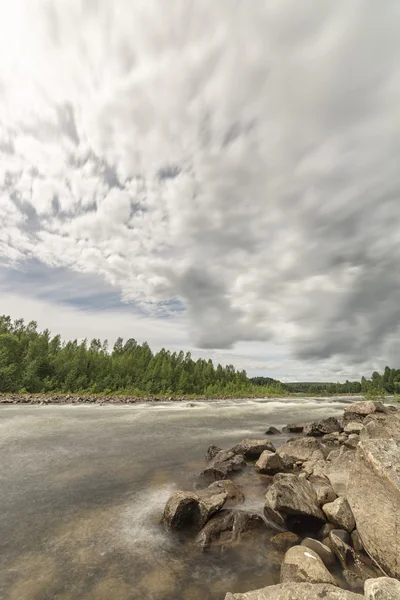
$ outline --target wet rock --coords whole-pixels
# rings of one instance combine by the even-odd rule
[[[322,436],[325,434],[329,434],[338,431],[342,430],[341,424],[337,418],[333,417],[330,417],[313,422],[309,423],[305,425],[303,431],[304,435],[309,436]]]
[[[336,580],[326,567],[317,553],[307,547],[301,546],[294,546],[287,551],[282,562],[280,579],[281,583],[286,583],[290,582],[297,583],[303,582],[316,583],[325,583],[337,585]]]
[[[334,501],[337,497],[337,495],[333,489],[328,479],[324,477],[312,475],[309,480],[313,487],[316,492],[317,498],[317,502],[320,507],[326,504]]]
[[[195,539],[195,544],[204,550],[216,547],[223,547],[230,546],[239,542],[246,537],[251,538],[254,534],[267,533],[267,526],[261,517],[257,514],[238,510],[223,510],[207,522]]]
[[[274,474],[279,472],[284,469],[284,465],[282,460],[278,454],[265,449],[260,456],[254,468],[259,472],[263,474]]]
[[[300,544],[301,538],[295,533],[288,531],[277,534],[271,538],[271,544],[277,549],[285,553],[290,547]]]
[[[242,470],[247,466],[243,456],[235,454],[231,451],[219,451],[214,457],[209,464],[200,474],[200,479],[205,482],[210,483],[219,480],[226,479],[228,475]]]
[[[271,435],[280,434],[281,432],[276,428],[272,426],[271,426],[265,431],[266,435]]]
[[[269,488],[266,494],[266,505],[270,507],[284,517],[288,529],[293,522],[298,522],[292,516],[303,517],[309,526],[314,526],[325,522],[325,517],[321,510],[318,506],[316,493],[312,485],[306,479],[300,479],[293,474],[280,475]]]
[[[366,581],[364,586],[365,600],[400,600],[400,581],[392,578],[383,577],[373,579],[369,579]]]
[[[277,453],[281,458],[286,467],[290,467],[297,461],[321,460],[325,458],[325,454],[323,446],[317,439],[304,437],[306,438],[299,438],[289,442],[287,442],[278,448]]]
[[[304,546],[314,551],[321,559],[327,568],[329,569],[335,566],[336,562],[336,558],[334,554],[329,547],[318,541],[312,538],[307,537],[301,542],[301,546]]]
[[[234,505],[243,503],[245,501],[245,497],[239,486],[230,480],[218,480],[209,485],[207,489],[213,493],[217,494],[225,492],[227,495],[227,504]]]
[[[357,422],[351,422],[344,426],[344,432],[348,434],[359,434],[363,426],[361,423]]]
[[[289,424],[283,429],[287,431],[288,432],[295,433],[299,433],[303,432],[304,427],[309,423],[305,422],[298,422],[300,423],[295,423]]]
[[[399,578],[400,574],[400,460],[400,439],[371,439],[359,442],[347,492],[347,497],[353,512],[362,542],[366,551],[388,575]],[[370,507],[374,507],[373,517]]]
[[[276,450],[273,444],[265,440],[249,439],[245,439],[238,444],[234,446],[231,450],[234,454],[243,456],[246,460],[252,460],[256,459],[266,450],[273,452]]]
[[[353,403],[345,408],[344,411],[345,415],[347,413],[358,414],[364,416],[377,412],[382,412],[386,413],[387,411],[386,407],[379,401],[362,401]]]
[[[264,587],[265,588],[244,593],[239,593],[233,594],[229,593],[225,596],[225,600],[323,600],[364,600],[362,595],[353,593],[328,584],[296,583],[287,583]]]
[[[222,449],[214,445],[210,445],[207,450],[206,453],[206,460],[209,461],[210,461],[215,458],[215,457],[218,453],[222,451]]]
[[[167,528],[172,530],[199,529],[210,519],[212,515],[222,508],[226,501],[228,496],[226,492],[215,493],[211,490],[200,490],[202,491],[191,492],[179,491],[174,493],[168,500],[163,513],[163,521]]]
[[[339,529],[344,529],[350,533],[355,527],[354,515],[346,498],[342,497],[338,497],[337,499],[322,506],[322,510],[326,516],[328,521],[332,523]]]
[[[351,545],[351,539],[349,535],[345,530],[332,530],[329,534],[329,538],[331,545],[333,551],[339,560],[342,566],[345,570],[348,566],[348,565],[353,564],[354,556],[354,551]]]

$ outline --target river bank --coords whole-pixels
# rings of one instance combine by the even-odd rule
[[[59,393],[40,393],[36,394],[26,393],[0,393],[0,405],[14,404],[41,405],[95,404],[101,405],[108,404],[112,405],[125,404],[160,403],[179,403],[199,401],[209,401],[247,399],[258,399],[291,398],[295,399],[308,398],[324,399],[335,398],[339,400],[348,401],[352,399],[363,399],[363,395],[349,394],[338,395],[304,394],[256,394],[246,394],[242,396],[234,395],[210,395],[206,396],[202,395],[160,396],[151,395],[137,396],[126,394],[81,394]]]

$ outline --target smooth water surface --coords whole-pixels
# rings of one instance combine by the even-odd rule
[[[268,547],[237,548],[227,552],[200,552],[191,541],[180,540],[164,531],[160,523],[163,507],[172,490],[191,489],[197,472],[204,467],[204,452],[211,443],[227,448],[246,437],[263,438],[267,425],[281,427],[289,422],[339,415],[348,399],[295,399],[291,398],[159,404],[108,406],[2,406],[0,413],[0,600],[223,600],[226,591],[242,591],[277,582],[280,557]],[[250,464],[238,480],[245,487],[246,507],[261,513],[268,478],[257,475]],[[282,444],[287,435],[268,437],[277,445]]]

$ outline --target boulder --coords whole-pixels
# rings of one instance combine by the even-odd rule
[[[363,426],[362,423],[356,422],[351,422],[344,426],[344,432],[348,434],[359,434]]]
[[[313,422],[309,423],[305,425],[303,431],[304,435],[309,436],[322,436],[326,434],[330,434],[335,432],[343,430],[341,424],[336,417],[329,417]]]
[[[373,579],[369,579],[365,582],[364,586],[365,600],[400,600],[400,582],[396,579],[385,577],[380,577]]]
[[[380,439],[384,438],[389,439],[400,439],[400,413],[390,413],[388,414],[381,414],[373,415],[365,419],[364,424],[360,434],[360,440],[373,439]]]
[[[357,414],[364,416],[372,414],[376,412],[387,412],[386,407],[379,401],[362,401],[360,402],[356,402],[351,404],[344,409],[344,413],[348,413]]]
[[[331,568],[335,567],[336,562],[336,558],[334,554],[329,547],[319,541],[312,538],[307,537],[301,542],[301,546],[304,546],[314,551],[321,559],[327,568]]]
[[[361,541],[367,553],[371,556],[387,575],[400,578],[400,460],[400,439],[370,439],[359,442],[347,490],[347,497],[354,515]]]
[[[266,493],[266,506],[271,508],[284,518],[287,528],[290,529],[293,524],[298,522],[300,519],[293,519],[294,516],[304,518],[299,521],[306,521],[307,525],[315,527],[320,525],[325,522],[325,517],[321,510],[317,504],[317,495],[312,485],[306,479],[300,479],[294,474],[279,475],[274,481]]]
[[[296,461],[323,460],[325,457],[325,452],[323,446],[317,439],[305,437],[306,438],[300,438],[287,442],[278,448],[277,453],[281,458],[286,467],[291,467]]]
[[[305,422],[298,422],[300,423],[296,423],[288,424],[284,429],[285,431],[293,433],[299,433],[303,432],[304,427],[309,423]]]
[[[218,480],[209,485],[207,489],[216,494],[223,492],[226,492],[227,496],[227,504],[232,505],[240,504],[245,501],[245,497],[239,486],[230,480]]]
[[[327,583],[333,585],[337,585],[336,580],[326,567],[317,553],[305,546],[294,546],[287,551],[282,561],[280,579],[281,583],[286,583],[290,582],[297,583],[303,582],[316,583]]]
[[[295,533],[288,531],[277,534],[271,538],[271,544],[277,549],[281,551],[286,552],[290,547],[300,544],[301,538]]]
[[[267,527],[263,519],[258,514],[237,510],[226,510],[224,509],[207,522],[195,539],[195,544],[205,550],[214,547],[224,547],[232,545],[239,542],[242,538],[248,536],[250,539],[253,534],[267,533]]]
[[[351,539],[349,535],[346,531],[342,530],[332,530],[329,534],[329,540],[333,551],[339,560],[343,568],[345,569],[353,563],[354,557],[354,551],[350,544],[351,544]]]
[[[266,450],[273,452],[276,450],[273,444],[265,440],[251,439],[248,438],[242,441],[238,444],[234,446],[231,450],[234,454],[243,456],[245,459],[252,460],[256,459]]]
[[[338,496],[346,496],[346,491],[351,469],[355,454],[354,450],[343,447],[338,451],[332,451],[336,454],[330,453],[328,456],[325,474],[334,490]]]
[[[331,531],[336,528],[335,527],[333,524],[329,523],[325,523],[318,532],[318,538],[321,540],[323,540],[329,536],[330,531]]]
[[[342,497],[339,497],[333,501],[322,506],[322,510],[326,516],[328,521],[332,523],[339,529],[344,529],[350,533],[355,527],[354,515],[346,498]]]
[[[218,453],[222,451],[222,449],[214,445],[210,445],[207,450],[206,453],[206,459],[207,461],[211,461]]]
[[[231,451],[219,451],[214,457],[206,468],[200,473],[200,477],[204,482],[211,483],[211,482],[227,478],[228,474],[240,471],[246,467],[246,463],[242,455],[237,455]]]
[[[277,453],[266,450],[265,449],[260,456],[254,468],[259,472],[263,474],[274,474],[284,470],[284,466],[283,462],[281,458]]]
[[[202,490],[194,492],[177,491],[169,499],[166,504],[163,515],[163,521],[166,527],[172,530],[195,529],[200,529],[211,517],[215,513],[222,508],[226,501],[228,496],[226,491],[215,493],[211,490]]]
[[[280,434],[281,432],[276,428],[272,426],[271,426],[265,431],[266,435],[271,435]]]
[[[328,479],[324,477],[312,475],[309,480],[313,487],[316,492],[317,498],[317,504],[320,506],[334,501],[337,497],[337,495],[333,489]]]
[[[225,596],[225,600],[323,600],[364,600],[363,596],[337,587],[329,584],[295,583],[286,583],[270,586],[260,589],[244,593],[237,593],[233,594],[229,593]]]

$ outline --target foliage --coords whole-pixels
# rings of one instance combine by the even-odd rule
[[[46,392],[111,393],[122,392],[137,396],[148,395],[206,395],[210,396],[227,395],[243,396],[250,395],[283,395],[284,389],[281,383],[273,380],[273,385],[258,387],[248,379],[245,371],[238,371],[231,365],[215,367],[212,361],[203,359],[193,360],[189,352],[172,352],[162,349],[154,354],[147,343],[140,344],[134,339],[117,339],[112,350],[108,350],[108,342],[99,339],[63,342],[58,334],[52,337],[48,329],[38,332],[36,321],[25,325],[22,319],[12,322],[11,317],[1,316],[0,321],[0,392],[20,392],[39,393]]]

